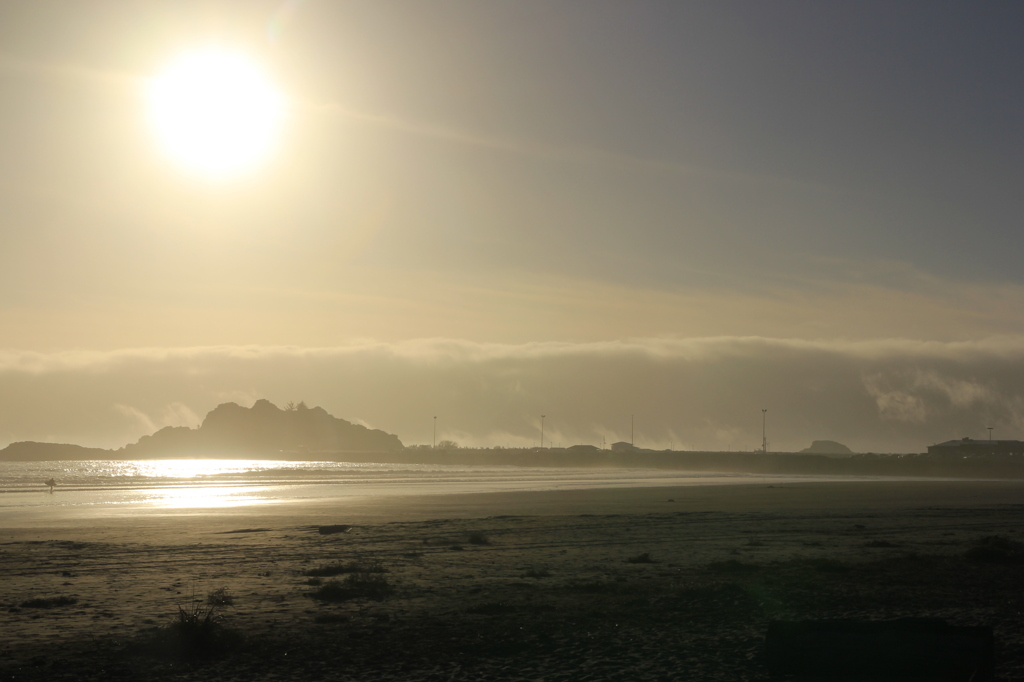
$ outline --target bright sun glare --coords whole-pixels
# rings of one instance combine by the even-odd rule
[[[284,110],[284,99],[268,82],[257,66],[242,55],[218,49],[208,49],[189,53],[179,58],[151,82],[149,93],[150,114],[161,143],[168,154],[192,170],[211,177],[225,177],[245,171],[267,156],[275,143]]]

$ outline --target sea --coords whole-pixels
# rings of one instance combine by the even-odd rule
[[[820,476],[782,476],[674,471],[669,470],[525,467],[219,459],[124,460],[16,462],[0,462],[0,521],[44,510],[63,510],[78,516],[108,512],[133,513],[158,510],[199,510],[308,501],[339,500],[363,496],[393,496],[667,486],[715,485],[826,480]],[[51,479],[57,483],[52,489],[43,482]]]

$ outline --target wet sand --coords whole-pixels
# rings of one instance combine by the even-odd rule
[[[768,679],[763,660],[763,634],[770,619],[937,616],[958,624],[995,626],[999,647],[998,678],[1024,680],[1024,567],[1015,561],[978,563],[965,554],[981,538],[998,534],[1013,542],[1024,538],[1024,482],[940,481],[916,482],[878,481],[583,490],[369,498],[197,510],[167,510],[71,518],[55,514],[0,531],[0,679],[534,680]],[[232,599],[220,608],[225,636],[212,650],[197,656],[166,645],[166,627],[194,592],[201,599],[222,587]],[[321,602],[309,595],[329,581],[347,579],[352,573],[321,577],[306,575],[315,568],[337,566],[388,571],[357,573],[392,590],[386,596],[354,591],[340,602]],[[70,603],[31,606],[32,600],[60,599]],[[350,525],[346,531],[322,534],[321,527]]]

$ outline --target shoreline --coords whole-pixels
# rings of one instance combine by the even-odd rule
[[[820,481],[767,480],[718,484],[702,482],[691,485],[668,485],[476,492],[398,493],[344,497],[296,498],[227,506],[195,507],[117,506],[89,508],[76,516],[73,508],[57,507],[31,508],[26,514],[4,510],[5,526],[0,532],[0,539],[15,529],[76,528],[88,529],[93,526],[159,525],[181,519],[218,525],[232,525],[244,520],[262,523],[312,523],[317,519],[340,519],[332,522],[382,523],[454,518],[465,519],[511,514],[519,516],[550,516],[592,514],[638,514],[692,512],[763,512],[778,511],[897,510],[931,506],[939,508],[976,507],[1024,504],[1024,481],[957,479],[853,479]]]
[[[513,496],[519,493],[538,493],[541,507],[559,508],[542,495],[556,495],[555,499],[589,500],[600,506],[602,499],[647,500],[652,492],[625,493],[629,490],[680,489],[680,493],[666,493],[668,498],[701,498],[705,493],[681,492],[690,488],[741,487],[773,489],[796,485],[878,483],[882,485],[917,483],[934,485],[987,484],[1001,490],[1024,482],[1004,479],[768,474],[747,474],[731,472],[681,472],[651,469],[564,469],[508,467],[416,465],[413,469],[384,464],[324,467],[318,462],[307,462],[307,467],[263,466],[251,462],[241,466],[222,460],[213,462],[192,461],[183,466],[167,461],[155,465],[120,467],[106,460],[80,470],[63,461],[50,466],[8,470],[0,494],[0,515],[10,527],[100,523],[122,517],[140,518],[166,516],[308,516],[312,509],[336,509],[380,519],[381,510],[444,509],[489,507],[511,495],[506,506],[514,508],[535,504]],[[55,493],[30,482],[52,474],[59,482]],[[587,497],[588,491],[611,490],[605,497]],[[462,504],[456,500],[468,495],[500,496],[475,498]],[[575,491],[576,497],[556,496]]]
[[[15,443],[0,451],[0,462],[39,463],[50,461],[144,461],[218,459],[242,461],[330,462],[334,463],[419,465],[506,466],[537,468],[629,469],[637,468],[692,472],[722,472],[746,474],[833,475],[1024,479],[1024,456],[995,454],[964,457],[923,453],[857,453],[843,456],[801,452],[679,451],[660,451],[637,448],[629,450],[577,450],[566,448],[424,450],[420,448],[381,451],[209,450],[171,450],[123,455],[121,450],[97,450],[73,445],[23,442]]]

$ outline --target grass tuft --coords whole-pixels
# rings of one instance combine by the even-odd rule
[[[978,563],[1001,564],[1009,564],[1024,563],[1024,544],[1010,539],[1004,536],[995,535],[980,538],[975,541],[974,545],[965,552],[965,558]]]
[[[651,557],[649,553],[644,553],[628,558],[627,557],[626,562],[632,564],[649,564],[656,563]]]
[[[817,571],[825,573],[846,573],[851,571],[853,567],[849,564],[836,560],[828,558],[813,558],[806,562]]]
[[[317,529],[320,535],[329,535],[341,533],[346,533],[351,530],[352,526],[345,524],[336,524],[332,525],[319,526]]]
[[[184,640],[191,644],[190,648],[199,649],[205,648],[206,643],[212,638],[213,634],[220,625],[220,619],[216,606],[193,600],[187,607],[178,604],[178,617],[172,624],[171,628]]]
[[[343,614],[329,613],[325,613],[321,614],[317,614],[314,618],[314,622],[318,624],[328,624],[345,623],[350,622],[351,618],[348,616]]]
[[[163,657],[194,660],[214,657],[225,653],[240,643],[241,635],[223,626],[219,610],[224,606],[230,605],[234,602],[227,588],[221,588],[208,594],[205,600],[197,598],[194,591],[187,605],[177,604],[178,611],[172,622],[167,626],[150,630],[137,645],[142,652]]]
[[[546,569],[532,569],[525,572],[522,577],[526,578],[530,578],[537,579],[550,577],[552,575],[551,572]]]
[[[206,604],[211,607],[233,606],[234,602],[234,597],[226,587],[221,587],[208,594],[206,601]]]
[[[466,613],[477,615],[502,615],[507,614],[516,610],[514,606],[510,604],[502,602],[491,602],[473,606],[466,609]]]
[[[344,574],[365,573],[386,573],[390,571],[378,561],[365,563],[356,561],[347,563],[326,564],[304,571],[303,575],[313,577],[331,577]]]
[[[734,559],[724,561],[714,562],[708,565],[707,569],[714,572],[733,573],[737,573],[758,571],[760,567],[754,564],[745,563]]]
[[[867,542],[864,546],[868,548],[894,548],[899,547],[899,545],[885,540],[874,540]]]
[[[617,592],[621,590],[621,586],[615,582],[596,580],[590,581],[579,581],[568,583],[565,587],[566,590],[571,592],[592,593],[590,594]]]
[[[351,573],[343,581],[333,580],[328,581],[309,593],[310,597],[320,601],[336,603],[360,598],[380,601],[388,597],[394,592],[394,588],[390,583],[385,575],[378,573]]]
[[[492,541],[483,533],[478,531],[476,532],[472,532],[468,537],[468,543],[474,545],[484,546],[492,544]]]
[[[46,609],[63,606],[67,606],[77,604],[78,599],[74,597],[64,596],[56,596],[58,597],[38,598],[30,599],[22,602],[18,605],[22,608],[41,608]]]

